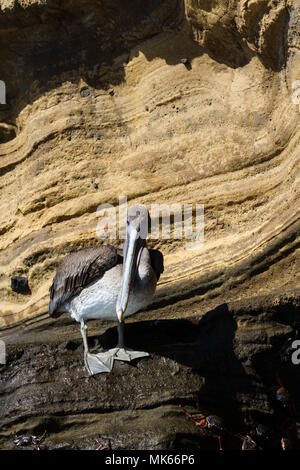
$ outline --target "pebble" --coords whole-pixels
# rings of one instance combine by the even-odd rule
[[[182,64],[184,64],[187,70],[191,70],[192,68],[191,64],[189,60],[190,59],[184,58],[183,58],[180,60]]]
[[[17,276],[12,276],[11,279],[11,289],[16,292],[19,293],[23,294],[27,294],[31,293],[30,290],[27,277]]]
[[[86,97],[90,95],[90,90],[87,88],[83,89],[82,89],[80,93],[82,97]]]

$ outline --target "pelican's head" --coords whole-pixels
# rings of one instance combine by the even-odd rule
[[[128,302],[131,287],[136,274],[139,263],[142,250],[146,244],[146,240],[150,226],[150,218],[149,213],[146,207],[141,205],[132,206],[128,211],[126,225],[126,238],[123,253],[123,271],[122,282],[116,308],[118,318],[121,323],[123,315],[126,310]]]
[[[128,210],[126,225],[126,240],[133,233],[136,238],[140,238],[142,240],[146,239],[149,231],[150,225],[150,216],[148,210],[145,206],[141,205],[135,205]]]

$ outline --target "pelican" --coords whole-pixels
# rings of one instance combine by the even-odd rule
[[[112,371],[114,360],[129,361],[150,355],[146,352],[135,351],[125,347],[124,342],[124,318],[129,316],[145,308],[151,301],[154,295],[157,282],[164,269],[162,252],[155,250],[147,250],[146,239],[151,221],[148,211],[145,206],[138,205],[130,208],[127,215],[125,244],[123,249],[112,245],[106,244],[73,252],[66,257],[56,272],[50,291],[49,315],[55,318],[68,311],[72,318],[80,323],[80,329],[83,340],[85,365],[90,375]],[[113,320],[118,322],[118,343],[116,347],[107,351],[94,354],[89,353],[87,338],[87,327],[86,322],[92,319],[98,319]]]

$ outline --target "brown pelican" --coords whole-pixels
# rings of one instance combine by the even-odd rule
[[[159,250],[147,250],[146,243],[150,220],[149,211],[143,206],[139,205],[129,209],[127,217],[125,245],[123,249],[112,245],[102,245],[73,252],[65,258],[57,271],[50,289],[50,297],[49,314],[54,318],[67,311],[80,324],[84,347],[84,358],[86,366],[90,375],[111,371],[114,360],[128,361],[150,355],[146,352],[134,351],[124,346],[124,318],[135,313],[144,308],[150,303],[155,292],[157,282],[163,270],[163,256]],[[88,350],[86,321],[90,319],[118,320],[118,343],[116,347],[108,351],[92,355]]]

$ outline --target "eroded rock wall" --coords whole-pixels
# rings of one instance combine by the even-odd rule
[[[46,1],[36,2],[1,1],[0,30],[1,57],[0,76],[7,84],[7,106],[1,106],[0,208],[0,294],[1,326],[5,327],[46,312],[49,286],[57,265],[69,250],[98,243],[96,208],[103,202],[117,204],[119,195],[127,195],[130,203],[205,203],[205,243],[201,250],[185,251],[185,241],[175,240],[151,241],[152,245],[160,247],[166,257],[166,269],[160,283],[158,299],[168,299],[181,289],[186,297],[200,293],[199,303],[219,302],[224,299],[260,294],[278,288],[293,287],[297,281],[295,262],[299,221],[299,187],[297,176],[299,161],[299,105],[295,104],[293,85],[299,77],[299,2],[271,1],[153,1],[145,3],[137,0],[129,2]],[[11,291],[10,280],[12,275],[28,276],[32,294],[28,297]],[[181,58],[189,58],[190,68],[181,63]]]

